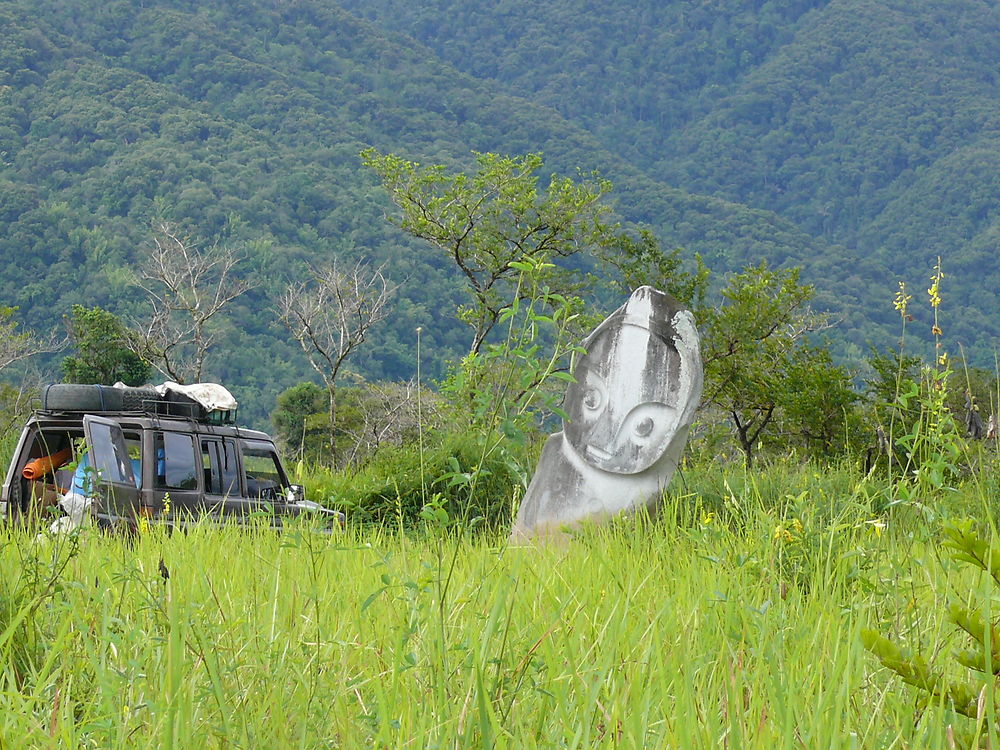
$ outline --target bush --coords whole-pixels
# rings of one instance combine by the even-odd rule
[[[350,465],[364,465],[384,443],[398,446],[417,441],[422,418],[425,431],[441,422],[440,396],[425,388],[419,391],[414,382],[361,382],[355,385],[338,385],[336,392],[337,405],[335,443],[332,451],[330,446],[329,393],[325,388],[307,380],[279,393],[276,410],[271,415],[277,437],[286,455],[296,461],[342,469]]]
[[[512,510],[523,494],[530,467],[529,451],[480,435],[443,433],[429,436],[422,453],[418,442],[398,446],[383,446],[368,464],[359,470],[336,472],[315,470],[302,477],[309,497],[346,512],[353,521],[409,526],[417,525],[422,508],[434,499],[440,500],[452,519],[493,529],[509,524]]]

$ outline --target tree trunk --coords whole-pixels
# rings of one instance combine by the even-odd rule
[[[327,381],[327,387],[329,398],[329,407],[328,411],[329,427],[330,453],[330,464],[332,468],[337,468],[336,441],[336,403],[335,384],[331,381]]]
[[[753,459],[753,442],[749,435],[750,425],[746,425],[742,424],[737,413],[731,413],[738,440],[745,459],[745,469],[752,469]]]
[[[757,441],[760,435],[773,418],[776,405],[771,403],[762,413],[758,413],[757,417],[745,423],[741,421],[739,413],[735,409],[729,410],[741,448],[745,456],[745,465],[748,470],[752,467],[754,455],[753,446]]]

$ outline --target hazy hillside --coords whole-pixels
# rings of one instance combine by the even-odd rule
[[[995,269],[996,123],[996,7],[981,2],[931,3],[919,7],[856,2],[634,2],[626,10],[585,2],[477,4],[443,0],[418,5],[395,2],[233,2],[209,6],[181,1],[44,3],[20,0],[0,5],[0,201],[0,302],[19,305],[27,326],[51,327],[74,302],[103,305],[127,315],[139,301],[121,269],[147,239],[153,217],[170,217],[207,242],[224,241],[244,246],[259,288],[242,300],[225,344],[227,356],[208,363],[213,375],[232,383],[243,400],[271,403],[275,392],[309,374],[267,307],[277,288],[308,261],[331,256],[385,260],[402,293],[394,317],[355,363],[369,377],[406,377],[414,369],[413,330],[424,326],[430,369],[460,352],[467,335],[450,317],[458,292],[450,269],[384,223],[385,198],[359,164],[358,151],[370,144],[425,162],[467,165],[471,151],[545,152],[548,170],[599,169],[617,185],[614,198],[624,220],[650,223],[666,245],[701,252],[722,271],[759,259],[805,267],[805,277],[821,286],[821,300],[847,317],[834,334],[841,352],[893,336],[889,299],[898,273],[922,284],[928,257],[941,250],[954,287],[946,307],[963,295],[982,311],[954,327],[969,341],[996,335]],[[943,6],[964,11],[932,23]],[[915,128],[926,112],[928,132]]]

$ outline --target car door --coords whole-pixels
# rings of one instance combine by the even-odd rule
[[[23,430],[8,469],[2,492],[3,511],[9,519],[15,519],[28,510],[28,484],[24,479],[22,473],[24,467],[29,461],[31,448],[35,443],[40,431],[36,425],[28,425]]]
[[[89,493],[96,499],[93,511],[98,518],[114,522],[120,520],[134,523],[138,513],[140,494],[121,426],[112,420],[87,414],[82,419],[92,470],[89,480]]]
[[[200,487],[200,457],[196,452],[196,437],[190,432],[165,429],[150,430],[150,449],[153,462],[152,503],[158,513],[172,523],[182,523],[211,510],[206,505],[205,496]]]
[[[232,439],[219,436],[200,436],[200,442],[206,501],[216,512],[233,516],[245,516],[261,508],[261,504],[257,498],[246,498],[242,492],[236,442]]]

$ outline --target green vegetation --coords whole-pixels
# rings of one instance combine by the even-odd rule
[[[155,527],[130,544],[86,530],[79,539],[36,541],[31,532],[4,530],[2,538],[5,670],[0,674],[7,706],[0,728],[6,743],[104,747],[361,744],[398,746],[405,743],[498,747],[627,747],[735,745],[761,748],[829,745],[950,747],[950,737],[971,738],[977,727],[939,699],[915,712],[912,691],[865,652],[859,634],[867,626],[931,655],[934,670],[947,665],[952,638],[945,622],[949,592],[978,580],[938,559],[938,525],[911,502],[883,508],[884,481],[859,479],[847,467],[777,466],[758,472],[688,469],[677,483],[660,522],[589,530],[564,548],[512,548],[494,533],[470,537],[429,524],[424,531],[401,535],[389,528],[357,526],[338,536],[199,528],[169,537]],[[964,512],[989,513],[993,488],[972,482],[934,502],[934,519]],[[980,735],[996,739],[996,725],[980,722]]]
[[[363,1],[199,4],[183,0],[53,3],[13,0],[0,14],[0,301],[0,353],[0,370],[57,347],[55,332],[69,318],[77,352],[61,362],[71,379],[141,379],[122,321],[144,321],[144,359],[175,379],[208,378],[230,384],[253,422],[272,419],[308,495],[347,512],[344,534],[225,528],[170,535],[153,526],[128,543],[95,532],[51,538],[32,529],[0,529],[1,736],[6,744],[85,747],[346,746],[572,747],[997,746],[996,698],[968,670],[997,674],[992,582],[998,546],[995,443],[967,439],[978,409],[1000,405],[991,347],[1000,330],[995,259],[1000,15],[983,0],[636,3],[629,5]],[[505,531],[536,459],[540,436],[552,429],[580,331],[620,302],[622,290],[647,281],[670,291],[696,310],[706,352],[706,405],[659,519],[582,529],[565,547],[510,548]],[[929,305],[912,304],[905,285],[889,305],[897,275],[920,291],[938,254],[948,271],[948,318],[940,318],[942,261],[930,277]],[[4,422],[24,410],[26,389],[2,385]]]
[[[311,497],[347,511],[348,528],[329,536],[303,525],[197,528],[176,535],[144,522],[134,540],[111,539],[90,528],[64,536],[22,527],[0,529],[0,558],[11,573],[0,584],[0,649],[8,666],[0,675],[8,705],[0,735],[13,741],[104,747],[411,743],[490,747],[624,747],[733,745],[760,748],[824,745],[948,747],[999,740],[994,698],[956,667],[995,673],[992,617],[981,580],[996,558],[997,444],[965,440],[947,404],[955,381],[941,328],[942,272],[939,262],[929,285],[935,359],[917,373],[905,347],[878,362],[872,388],[882,394],[896,363],[894,406],[867,405],[889,419],[890,444],[864,472],[850,430],[816,453],[840,455],[836,463],[799,461],[789,449],[811,447],[810,434],[786,435],[759,453],[755,471],[717,461],[711,428],[695,438],[656,519],[637,518],[577,529],[563,545],[510,546],[506,531],[535,459],[540,415],[558,410],[550,386],[569,377],[557,364],[574,351],[563,335],[576,314],[573,303],[540,283],[556,270],[548,262],[522,258],[497,320],[507,334],[457,363],[437,403],[416,386],[413,431],[383,442],[339,472],[309,463],[317,439],[310,426],[329,393],[315,384],[287,390],[276,418],[289,442],[302,432],[296,476]],[[709,368],[709,387],[741,382],[744,395],[763,355],[769,378],[787,377],[787,394],[772,409],[777,424],[827,427],[829,393],[844,388],[843,374],[817,346],[769,344],[767,331],[807,325],[800,308],[811,292],[794,274],[759,267],[735,277],[719,308],[704,308],[716,331],[763,327],[735,335],[731,349],[757,345],[752,361],[721,373]],[[378,383],[346,388],[337,440],[350,440],[355,424],[367,433]],[[676,255],[656,257],[640,235],[638,259],[669,269]],[[947,655],[955,635],[949,624],[958,624],[964,651],[954,665]],[[913,302],[902,287],[895,305],[905,328]],[[701,270],[675,280],[696,292],[708,277]],[[976,570],[951,565],[938,554],[945,545]],[[948,604],[953,591],[968,591],[971,602]],[[913,688],[931,696],[915,709]],[[840,404],[845,419],[854,408],[853,396]],[[753,299],[759,319],[744,320]]]
[[[827,326],[826,319],[807,308],[814,289],[799,283],[799,270],[773,271],[762,265],[729,277],[718,306],[697,311],[705,344],[703,348],[707,388],[702,400],[706,407],[717,407],[728,416],[748,467],[752,464],[755,448],[774,432],[785,432],[811,453],[830,456],[843,450],[852,438],[848,426],[857,399],[848,371],[832,363],[828,349],[811,344],[808,335]]]
[[[930,701],[940,701],[953,707],[955,711],[976,721],[978,734],[988,735],[995,730],[988,718],[996,714],[995,696],[975,673],[972,682],[956,679],[932,668],[927,657],[912,655],[874,629],[861,631],[865,647],[877,655],[883,664],[897,673],[906,682],[926,692]],[[966,595],[972,601],[954,601],[949,605],[947,619],[972,639],[971,648],[955,653],[956,662],[972,672],[995,675],[1000,669],[1000,647],[990,599],[982,594],[982,585],[974,585]],[[1000,576],[1000,550],[994,542],[984,540],[970,520],[948,524],[944,530],[945,538],[942,545],[955,563],[970,565],[988,574],[995,584]]]
[[[412,36],[440,58],[503,91],[549,106],[657,181],[700,195],[708,195],[781,216],[817,243],[807,256],[758,243],[746,257],[733,245],[719,256],[700,239],[678,238],[675,232],[691,214],[629,216],[650,222],[668,244],[681,244],[729,272],[766,258],[772,266],[804,266],[804,280],[817,285],[823,305],[867,321],[888,322],[873,304],[894,276],[915,283],[937,255],[945,255],[960,289],[952,331],[979,363],[990,366],[996,339],[997,268],[987,259],[997,240],[998,146],[994,123],[1000,109],[997,69],[1000,58],[1000,13],[994,4],[980,0],[933,0],[924,3],[816,0],[672,2],[635,1],[613,7],[558,0],[541,5],[521,0],[492,4],[439,0],[414,4],[399,0],[343,0],[342,5],[382,28]],[[840,335],[862,345],[873,338],[849,322]]]
[[[142,298],[122,264],[141,255],[159,222],[170,221],[200,246],[224,245],[246,249],[248,278],[257,285],[232,307],[232,321],[215,341],[228,355],[211,363],[207,376],[232,385],[248,416],[260,420],[279,391],[307,377],[309,365],[266,311],[286,284],[333,257],[346,264],[362,257],[384,267],[387,278],[402,285],[394,314],[352,365],[369,379],[406,379],[415,369],[413,330],[423,326],[427,375],[442,376],[445,362],[466,351],[466,333],[450,313],[462,293],[456,273],[382,220],[388,205],[358,155],[368,145],[458,167],[471,163],[473,150],[511,154],[543,150],[552,169],[570,175],[578,166],[629,184],[627,218],[656,218],[657,229],[686,216],[669,234],[671,243],[702,247],[743,256],[781,246],[786,257],[799,257],[811,241],[782,220],[714,199],[694,197],[658,184],[606,150],[583,131],[531,102],[498,96],[491,87],[428,57],[426,50],[386,36],[338,8],[315,2],[284,8],[227,4],[210,9],[177,1],[146,5],[91,3],[55,8],[19,1],[0,10],[10,47],[0,62],[0,230],[0,260],[19,273],[2,278],[0,298],[29,310],[34,329],[54,328],[72,304],[97,305],[121,315],[137,313]]]
[[[248,2],[207,7],[180,0],[55,4],[16,0],[0,8],[0,260],[9,271],[0,278],[0,300],[17,307],[34,332],[58,330],[74,304],[138,318],[144,299],[124,265],[144,255],[160,222],[172,222],[198,245],[240,248],[253,289],[236,301],[215,342],[228,356],[208,361],[206,376],[231,385],[250,419],[262,426],[278,392],[310,376],[307,360],[267,311],[285,285],[335,257],[346,266],[364,257],[401,288],[394,313],[350,366],[370,380],[405,380],[415,371],[414,329],[423,327],[426,375],[439,378],[467,349],[467,330],[449,314],[464,292],[457,270],[381,219],[391,206],[357,156],[366,147],[454,170],[474,166],[474,153],[543,153],[549,168],[562,176],[596,169],[619,188],[609,197],[625,225],[646,224],[662,245],[701,254],[720,277],[765,260],[774,269],[802,267],[802,282],[816,285],[816,305],[844,319],[830,335],[835,362],[857,363],[871,343],[883,349],[892,339],[880,297],[897,276],[915,284],[934,255],[944,254],[956,284],[952,330],[974,365],[991,366],[996,327],[993,207],[996,194],[992,125],[996,117],[997,9],[977,0],[937,0],[929,4],[849,2],[640,2],[612,9],[556,2],[530,6],[519,0],[494,6],[443,0],[415,5],[386,0],[346,1],[339,6],[309,0],[287,7]],[[59,359],[41,362],[54,374]]]
[[[458,318],[474,330],[469,352],[478,354],[510,305],[531,298],[532,289],[522,283],[525,269],[549,271],[539,277],[549,291],[560,295],[581,294],[582,283],[567,272],[565,265],[586,256],[601,257],[615,241],[617,227],[607,221],[611,211],[604,199],[613,186],[595,174],[579,182],[553,175],[543,193],[537,186],[544,159],[535,153],[520,158],[478,153],[475,173],[447,173],[443,165],[424,166],[368,148],[362,155],[365,164],[377,174],[402,216],[394,219],[405,232],[425,241],[457,266],[472,302],[459,308]]]
[[[334,450],[330,450],[329,409],[329,391],[307,380],[279,394],[277,406],[271,417],[275,436],[281,444],[287,460],[305,465],[324,466],[357,467],[371,460],[378,450],[416,444],[421,430],[433,430],[441,423],[442,399],[429,389],[418,390],[414,383],[378,382],[337,385],[338,406]]]

